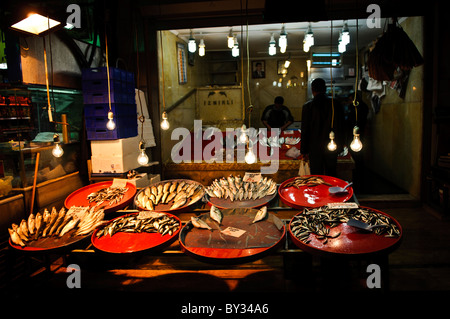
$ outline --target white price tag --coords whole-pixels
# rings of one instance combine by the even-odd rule
[[[122,179],[114,178],[111,187],[115,187],[116,189],[116,187],[125,188],[127,183],[127,179]]]
[[[233,227],[228,227],[220,232],[226,235],[232,236],[237,238],[244,234],[247,231]]]
[[[327,206],[328,208],[333,209],[344,209],[355,208],[359,208],[358,204],[353,202],[349,202],[345,203],[335,202],[337,203],[328,203]]]
[[[260,182],[262,178],[262,177],[261,173],[254,173],[246,172],[243,178],[243,181],[246,182]]]

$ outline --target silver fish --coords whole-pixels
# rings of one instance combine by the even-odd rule
[[[27,222],[29,234],[32,235],[34,234],[35,228],[35,215],[32,213],[31,213],[28,218]]]
[[[265,206],[258,210],[258,211],[255,216],[253,221],[251,222],[254,223],[255,223],[264,219],[267,215],[267,206]]]
[[[170,207],[170,211],[171,210],[178,208],[182,206],[186,203],[187,199],[187,197],[183,196],[185,197],[182,197],[175,201],[173,205]]]
[[[191,217],[191,221],[194,226],[194,227],[199,228],[207,229],[212,230],[212,228],[204,221],[200,218],[192,216]]]
[[[210,210],[210,218],[214,220],[220,225],[223,219],[223,215],[221,211],[218,208],[213,205]]]

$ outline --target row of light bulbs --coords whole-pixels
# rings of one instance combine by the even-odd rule
[[[346,52],[346,45],[350,43],[350,37],[349,30],[347,22],[345,22],[341,31],[340,30],[338,49],[340,53]],[[231,50],[233,58],[239,56],[239,47],[236,35],[233,35],[232,29],[230,29],[230,33],[227,37],[227,45]],[[304,52],[309,52],[310,48],[314,45],[314,34],[310,23],[304,36],[303,43],[303,48]],[[280,53],[285,53],[287,46],[287,34],[285,30],[285,26],[283,24],[278,41],[278,45],[280,49]],[[197,45],[192,30],[191,31],[188,43],[188,52],[195,53],[197,49]],[[275,55],[277,50],[276,45],[277,43],[275,39],[274,34],[272,34],[269,43],[269,47],[268,52],[270,56]],[[201,39],[198,46],[199,50],[199,56],[205,56],[205,46],[204,39]]]

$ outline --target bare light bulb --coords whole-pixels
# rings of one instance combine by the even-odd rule
[[[360,152],[363,146],[361,141],[359,138],[359,129],[356,125],[353,130],[353,133],[354,137],[350,145],[350,148],[355,152]]]
[[[232,30],[230,30],[230,32],[228,36],[227,37],[227,44],[228,48],[231,48],[229,49],[233,48],[234,44],[234,37],[232,33]]]
[[[205,44],[203,39],[200,40],[199,49],[199,56],[204,56],[205,54]]]
[[[245,156],[245,162],[248,164],[252,164],[256,162],[256,157],[252,150],[253,149],[249,149],[249,150]]]
[[[330,141],[327,146],[328,150],[331,151],[335,151],[337,148],[337,146],[335,142],[334,141],[335,135],[333,131],[331,131],[329,135]]]
[[[111,112],[108,112],[108,121],[106,125],[107,129],[112,131],[113,130],[116,128],[116,125],[113,119],[114,117],[113,112],[109,111]]]
[[[165,113],[164,111],[162,115],[161,128],[164,130],[168,130],[170,126],[167,115],[166,111]]]
[[[148,164],[149,160],[149,159],[145,152],[145,149],[141,149],[140,152],[139,156],[138,156],[137,160],[140,165],[144,165]]]
[[[64,152],[60,144],[58,143],[57,142],[52,150],[52,152],[53,156],[58,158],[62,156],[64,153]]]

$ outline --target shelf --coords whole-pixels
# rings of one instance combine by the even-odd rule
[[[32,119],[28,116],[29,117],[9,117],[3,118],[5,117],[0,118],[0,120],[28,120]]]

